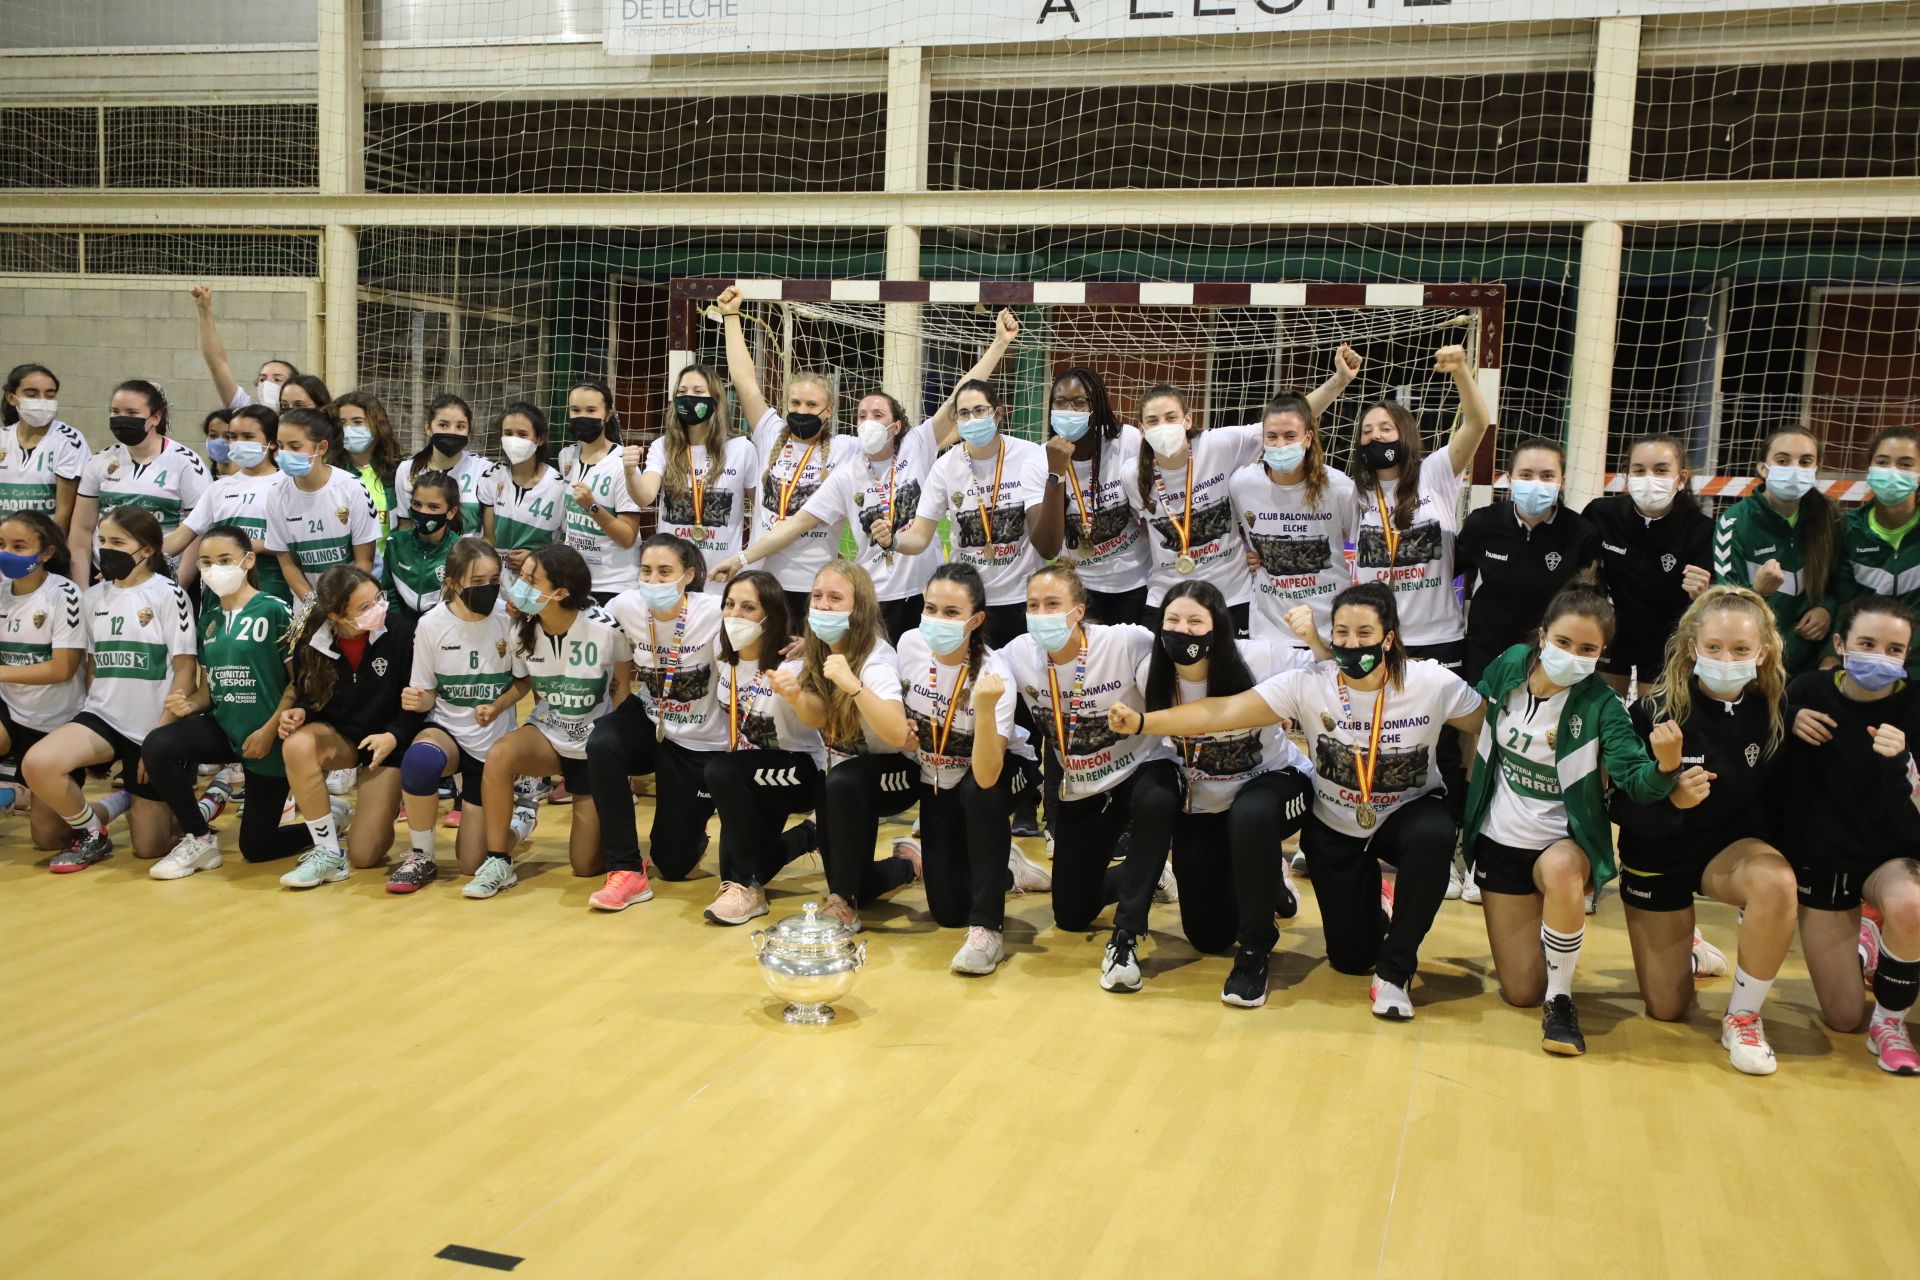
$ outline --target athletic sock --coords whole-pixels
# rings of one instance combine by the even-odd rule
[[[434,856],[436,831],[432,828],[424,830],[410,829],[411,847],[413,852],[430,858]]]
[[[497,859],[504,863],[510,863],[510,856],[506,853],[489,850],[487,854],[487,859]]]
[[[132,796],[127,789],[116,789],[98,801],[96,810],[101,816],[104,823],[110,823],[125,814],[131,808]]]
[[[1774,981],[1754,978],[1736,964],[1734,984],[1728,1007],[1728,1016],[1759,1013]]]
[[[104,824],[91,803],[85,803],[79,812],[69,815],[64,814],[60,817],[73,831],[85,834],[99,834],[104,832]]]
[[[1573,979],[1584,937],[1584,927],[1567,934],[1560,933],[1542,924],[1541,939],[1548,969],[1546,998],[1550,1000],[1556,996],[1570,996]]]
[[[341,855],[337,826],[330,811],[325,817],[305,823],[315,846],[337,855]]]
[[[1896,957],[1886,950],[1883,943],[1878,968],[1872,985],[1876,1001],[1873,1016],[1876,1020],[1886,1018],[1904,1021],[1920,990],[1920,960],[1907,960]]]

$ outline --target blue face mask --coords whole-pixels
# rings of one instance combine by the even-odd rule
[[[966,622],[962,620],[923,616],[919,629],[931,652],[943,656],[953,652],[966,642],[968,631]]]
[[[1813,467],[1793,467],[1776,465],[1770,466],[1765,481],[1768,494],[1782,501],[1797,501],[1816,485],[1817,469]]]
[[[277,456],[277,465],[284,474],[294,477],[301,477],[311,473],[314,459],[309,455],[288,452],[283,450]]]
[[[809,609],[808,624],[813,634],[826,644],[833,644],[844,638],[850,629],[851,613],[817,609]]]
[[[9,579],[19,579],[29,575],[41,567],[43,563],[37,555],[29,555],[0,551],[0,574]]]
[[[684,594],[684,587],[678,583],[653,583],[639,583],[638,591],[643,601],[649,609],[655,612],[663,612],[675,608],[680,602]]]
[[[1091,416],[1090,412],[1051,410],[1050,423],[1053,433],[1071,442],[1078,442],[1089,430]]]
[[[1843,655],[1845,673],[1866,692],[1878,692],[1888,688],[1906,675],[1905,663],[1881,653],[1865,652],[1849,652]]]
[[[348,452],[358,452],[369,450],[373,443],[373,433],[370,427],[363,426],[347,426],[342,431],[342,444]]]
[[[1290,473],[1300,467],[1306,456],[1306,446],[1297,443],[1276,447],[1267,448],[1262,455],[1267,466],[1276,472],[1284,474]]]
[[[1025,615],[1028,634],[1045,650],[1051,653],[1059,650],[1067,644],[1072,632],[1072,623],[1069,613],[1038,614],[1029,612]]]
[[[1531,480],[1514,480],[1511,485],[1511,494],[1513,505],[1520,514],[1531,517],[1542,516],[1552,509],[1559,499],[1561,488],[1560,484]]]
[[[516,578],[509,584],[507,593],[510,601],[522,614],[531,615],[541,612],[545,604],[543,594],[523,578]]]
[[[983,446],[992,442],[998,433],[997,419],[990,417],[979,419],[964,419],[959,426],[959,434],[968,445]]]
[[[215,437],[208,440],[208,457],[216,464],[226,464],[230,458],[230,442],[223,438]]]
[[[1867,481],[1877,500],[1885,505],[1896,506],[1912,497],[1920,480],[1920,473],[1887,467],[1871,467],[1867,473]]]
[[[243,469],[249,469],[260,464],[266,458],[267,446],[262,442],[242,440],[232,442],[227,451],[232,462]]]

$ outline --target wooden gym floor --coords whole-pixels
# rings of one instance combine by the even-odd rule
[[[1218,1003],[1226,960],[1196,957],[1178,938],[1175,908],[1157,908],[1144,993],[1117,997],[1096,986],[1102,936],[1055,933],[1045,896],[1009,900],[1010,962],[993,978],[965,981],[946,972],[960,935],[932,928],[917,887],[882,908],[855,991],[829,1029],[785,1026],[763,987],[746,929],[710,927],[699,915],[717,886],[709,873],[616,916],[591,913],[563,858],[567,811],[548,806],[520,886],[489,902],[464,901],[448,879],[408,899],[387,896],[377,871],[302,894],[277,887],[284,864],[225,868],[159,884],[126,852],[76,877],[49,876],[16,818],[0,835],[0,1274],[9,1277],[448,1277],[489,1272],[434,1256],[451,1244],[524,1259],[513,1274],[532,1277],[1157,1276],[1913,1276],[1920,1195],[1920,1081],[1883,1076],[1857,1037],[1824,1032],[1796,954],[1766,1008],[1781,1071],[1767,1080],[1737,1075],[1716,1042],[1728,979],[1702,983],[1703,1008],[1684,1025],[1657,1025],[1641,1015],[1616,896],[1590,924],[1578,992],[1591,1052],[1577,1061],[1542,1054],[1536,1017],[1494,997],[1478,909],[1448,902],[1430,940],[1412,1025],[1379,1024],[1366,1012],[1365,982],[1327,969],[1308,881],[1300,918],[1284,929],[1268,1006],[1247,1012]],[[821,889],[810,859],[775,885],[775,920]],[[1732,954],[1732,913],[1705,908],[1707,935]]]

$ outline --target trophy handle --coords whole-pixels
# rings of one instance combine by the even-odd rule
[[[863,967],[866,959],[867,949],[867,941],[863,939],[857,943],[855,950],[856,964],[855,962],[855,969]]]
[[[756,955],[764,954],[767,944],[767,933],[762,930],[757,930],[751,935]]]

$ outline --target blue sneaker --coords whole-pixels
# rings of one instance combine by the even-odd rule
[[[309,889],[324,884],[346,880],[349,875],[349,866],[344,854],[315,846],[302,856],[297,866],[280,878],[280,883],[288,888]]]

